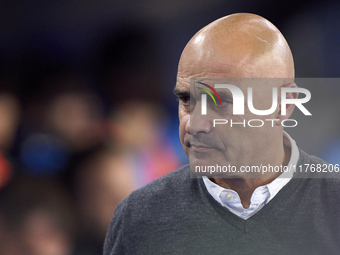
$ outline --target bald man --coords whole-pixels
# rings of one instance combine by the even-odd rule
[[[257,15],[240,13],[227,16],[213,22],[199,31],[188,43],[182,53],[178,68],[177,83],[174,91],[179,100],[180,138],[184,149],[190,160],[189,164],[161,178],[134,192],[118,205],[108,231],[104,247],[104,254],[290,254],[340,254],[340,231],[339,183],[338,179],[322,178],[300,178],[291,171],[283,171],[281,167],[293,166],[297,168],[307,165],[327,165],[327,163],[300,150],[293,139],[283,130],[283,122],[289,118],[294,109],[294,104],[284,105],[280,98],[272,100],[272,91],[276,89],[279,95],[283,88],[296,88],[294,81],[294,65],[290,48],[279,30],[267,20]],[[246,107],[242,115],[234,113],[236,101],[231,93],[215,86],[221,105],[215,104],[202,95],[214,86],[214,84],[233,84],[236,90],[246,95],[249,87],[253,89],[253,109],[273,109],[264,115],[258,115]],[[197,173],[197,168],[213,165],[232,166],[233,172],[207,174]],[[261,166],[270,165],[282,170],[271,172],[250,174],[239,171],[245,166]],[[223,119],[233,122],[235,126],[215,125],[214,119]],[[264,123],[260,128],[242,125],[254,119]],[[286,94],[286,98],[297,99],[298,94],[290,89]],[[205,99],[207,114],[203,113]]]

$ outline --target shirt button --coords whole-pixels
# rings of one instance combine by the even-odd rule
[[[233,196],[231,192],[227,192],[225,195],[225,198],[229,201],[231,201],[233,198]]]

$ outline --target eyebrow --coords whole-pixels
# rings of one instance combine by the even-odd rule
[[[217,92],[223,102],[224,101],[233,102],[233,97],[231,93],[231,91],[230,93],[228,89],[227,91],[217,91]],[[200,95],[206,93],[203,91],[198,91],[199,96]]]
[[[190,96],[190,92],[181,90],[176,88],[172,90],[174,91],[173,92],[177,97]]]
[[[224,101],[233,102],[233,98],[232,94],[228,91],[217,91],[222,101]],[[174,87],[173,92],[177,97],[181,97],[190,96],[190,92],[188,91],[181,90],[177,88],[175,88]],[[201,94],[205,92],[198,92]]]

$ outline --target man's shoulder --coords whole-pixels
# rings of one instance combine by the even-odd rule
[[[117,206],[110,224],[104,247],[104,254],[126,254],[125,249],[131,250],[143,248],[144,243],[140,241],[142,237],[152,241],[153,230],[157,230],[163,232],[162,228],[166,227],[174,222],[183,218],[178,216],[178,208],[184,207],[183,204],[188,202],[192,194],[190,194],[190,187],[196,180],[190,177],[190,169],[187,164],[178,169],[169,173],[162,177],[133,192],[127,197],[120,202]],[[137,240],[139,246],[135,246],[133,242]],[[138,254],[147,254],[140,251]],[[133,254],[137,254],[135,251]]]
[[[131,196],[148,196],[170,191],[170,190],[184,188],[185,184],[187,184],[190,179],[190,169],[189,165],[185,165],[157,179],[138,189],[133,192],[132,192]]]
[[[305,179],[308,183],[308,185],[317,185],[321,190],[322,188],[323,193],[328,192],[332,193],[335,191],[340,191],[340,170],[339,165],[333,165],[316,156],[310,155],[300,149],[300,156],[298,164],[296,171],[297,171],[299,177]],[[336,198],[340,197],[337,194]]]
[[[303,164],[312,164],[310,163],[317,164],[330,164],[328,163],[322,159],[316,156],[311,155],[300,149],[299,150],[300,156],[299,158],[298,165]]]
[[[165,203],[169,204],[175,201],[179,201],[186,197],[190,196],[193,191],[194,187],[196,187],[197,179],[190,177],[190,169],[189,165],[184,165],[178,169],[171,172],[151,182],[143,187],[136,190],[131,193],[127,198],[122,201],[127,206],[136,208],[160,205]]]

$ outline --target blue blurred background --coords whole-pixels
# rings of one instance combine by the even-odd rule
[[[178,138],[177,102],[172,92],[176,79],[177,65],[182,50],[188,41],[199,29],[220,17],[237,12],[249,12],[258,14],[268,19],[281,30],[291,47],[294,57],[297,77],[340,77],[340,5],[335,1],[315,1],[213,0],[182,0],[162,1],[150,0],[130,1],[87,0],[51,1],[5,1],[0,1],[0,254],[9,255],[23,254],[42,255],[101,254],[105,233],[117,203],[132,191],[188,162]],[[329,136],[320,130],[324,143],[305,143],[307,152],[318,155],[333,163],[339,163],[340,147],[340,132],[336,121]],[[328,93],[336,97],[340,90],[339,86]],[[294,137],[299,145],[299,132]],[[318,126],[312,130],[318,133]],[[336,119],[336,114],[329,117]]]

